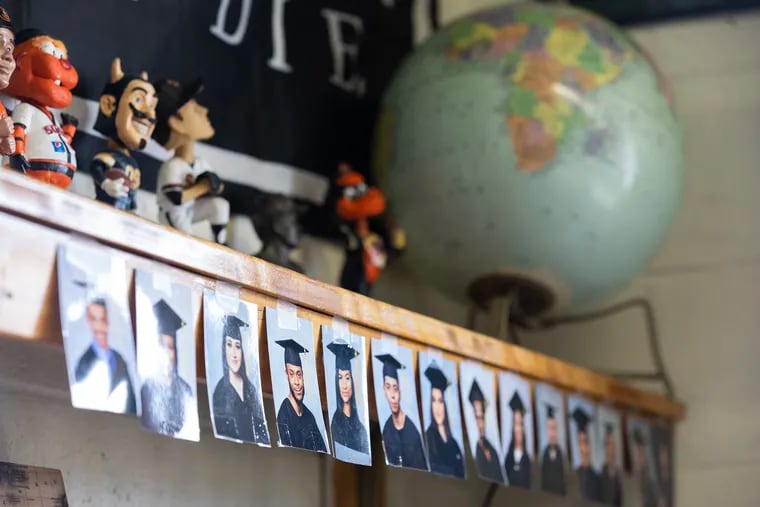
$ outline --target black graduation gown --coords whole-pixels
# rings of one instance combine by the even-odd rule
[[[277,419],[279,438],[282,445],[290,446],[320,452],[327,452],[326,446],[324,440],[314,417],[308,408],[302,404],[301,407],[302,415],[299,417],[295,411],[288,397],[286,397],[283,401],[278,411]]]
[[[173,436],[181,430],[185,423],[185,400],[192,397],[192,391],[189,385],[176,374],[170,386],[153,379],[146,380],[141,390],[142,410],[141,419],[144,426],[148,429],[169,436]]]
[[[599,501],[603,503],[615,507],[622,507],[622,484],[620,474],[616,469],[612,475],[608,471],[606,467],[603,467],[600,476]]]
[[[426,437],[430,466],[430,470],[435,473],[463,478],[464,476],[464,468],[463,455],[459,446],[452,436],[445,443],[435,424],[431,424],[426,431]]]
[[[529,489],[531,486],[531,478],[532,472],[530,459],[525,451],[518,462],[515,461],[514,452],[511,448],[505,460],[505,466],[509,486],[515,486]]]
[[[562,452],[557,446],[556,451],[556,455],[554,460],[550,460],[550,450],[548,445],[542,454],[541,471],[541,489],[544,491],[561,495],[565,495],[565,478]]]
[[[401,430],[397,430],[393,424],[391,415],[384,425],[382,433],[385,452],[389,465],[427,470],[427,466],[426,462],[420,434],[413,422],[407,416]]]
[[[217,384],[213,394],[213,414],[216,431],[218,435],[242,441],[266,444],[270,443],[266,429],[266,425],[256,391],[253,385],[247,378],[243,377],[243,393],[245,399],[241,400],[226,374]]]
[[[503,483],[504,481],[499,459],[499,457],[494,448],[487,439],[482,439],[477,443],[476,457],[476,461],[479,473],[481,477],[495,482]],[[486,450],[488,450],[490,454],[490,461],[486,457]]]
[[[658,507],[657,502],[658,491],[655,482],[650,477],[648,471],[644,471],[642,476],[640,478],[640,486],[642,502],[643,507]]]
[[[579,467],[576,471],[576,473],[578,480],[580,494],[582,498],[594,501],[600,501],[599,484],[599,475],[589,466],[587,467]]]
[[[134,388],[129,375],[125,361],[119,353],[112,349],[111,350],[114,357],[115,369],[112,374],[110,390],[111,392],[123,381],[127,381],[128,391],[128,399],[124,411],[126,413],[136,413],[136,399],[134,393]],[[80,358],[75,371],[75,381],[78,383],[84,381],[99,358],[91,345]]]
[[[366,429],[355,414],[351,417],[347,417],[342,410],[336,410],[331,420],[331,431],[334,442],[364,454],[369,454],[369,444]]]

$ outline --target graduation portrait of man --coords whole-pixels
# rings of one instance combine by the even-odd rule
[[[622,482],[621,471],[617,464],[617,444],[615,436],[615,425],[609,422],[604,425],[603,449],[604,447],[604,462],[600,471],[600,485],[599,490],[600,496],[599,500],[603,503],[615,507],[622,507]]]
[[[475,456],[479,474],[483,478],[495,482],[503,483],[504,479],[501,467],[500,457],[492,444],[488,440],[486,436],[486,411],[489,405],[478,382],[474,379],[469,392],[468,399],[473,409],[477,429],[478,437]]]
[[[423,373],[431,385],[431,413],[430,424],[425,431],[431,472],[463,478],[465,474],[464,455],[459,445],[452,434],[449,411],[445,398],[445,393],[451,383],[437,363],[433,360]]]
[[[115,350],[109,339],[110,327],[108,304],[105,296],[92,293],[93,285],[85,280],[74,280],[74,285],[85,291],[85,317],[90,336],[84,339],[90,344],[78,358],[74,373],[74,382],[71,388],[73,405],[79,408],[87,408],[118,413],[137,413],[137,406],[134,388],[129,368],[121,353]],[[75,339],[81,340],[82,336]]]
[[[591,415],[580,406],[576,407],[571,415],[575,423],[576,431],[576,440],[579,462],[576,471],[579,486],[580,496],[585,499],[595,501],[600,501],[600,495],[599,490],[600,486],[598,473],[594,470],[591,461],[591,439],[589,433],[589,428],[591,421]]]
[[[382,429],[383,444],[388,465],[423,470],[428,470],[428,467],[420,433],[418,429],[402,409],[402,388],[399,384],[398,370],[405,367],[394,355],[388,353],[374,356],[382,363],[383,390],[390,410],[390,415],[385,422]]]
[[[282,402],[277,413],[277,422],[280,445],[299,448],[307,450],[326,453],[327,449],[324,439],[314,416],[304,402],[306,389],[301,358],[301,354],[310,352],[294,339],[284,339],[274,342],[284,349],[284,359],[285,367],[284,372],[289,388],[288,394]],[[312,387],[317,390],[317,386]]]
[[[528,445],[526,435],[525,423],[526,407],[517,390],[509,400],[509,407],[512,413],[512,435],[505,460],[505,468],[509,485],[529,489],[531,486],[531,478],[532,474],[530,458],[527,449]]]
[[[639,425],[634,425],[632,432],[632,457],[633,471],[639,483],[640,493],[643,507],[658,507],[658,491],[649,457],[649,443],[644,431]]]
[[[548,492],[561,495],[566,493],[564,462],[563,454],[559,444],[558,433],[558,422],[555,416],[555,407],[546,403],[545,407],[546,413],[546,432],[547,444],[542,453],[541,468],[541,490]]]
[[[173,437],[194,440],[198,440],[199,429],[196,400],[190,385],[180,376],[178,368],[178,355],[184,352],[179,346],[177,334],[187,323],[163,297],[153,304],[152,309],[157,325],[159,367],[157,374],[146,379],[141,389],[142,409],[141,421],[145,428],[154,432]]]

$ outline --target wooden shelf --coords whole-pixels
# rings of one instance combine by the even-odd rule
[[[261,260],[197,238],[80,196],[45,185],[19,174],[3,169],[0,173],[0,325],[0,336],[61,344],[61,336],[58,311],[55,254],[57,244],[70,240],[71,234],[96,241],[119,251],[130,269],[153,266],[157,262],[176,268],[176,276],[199,286],[214,287],[217,280],[238,285],[242,298],[260,304],[260,314],[265,306],[275,306],[278,299],[288,300],[298,306],[298,314],[315,322],[315,341],[321,324],[329,323],[334,315],[349,320],[351,331],[370,337],[377,337],[383,332],[398,335],[400,343],[419,350],[435,347],[451,358],[477,360],[497,370],[509,370],[624,408],[676,421],[685,417],[685,407],[682,403],[557,359],[326,284]],[[204,378],[200,317],[200,312],[196,321],[199,378]],[[262,388],[271,394],[267,360],[262,360]],[[266,345],[262,338],[262,358],[266,357]],[[260,318],[260,336],[266,336]]]

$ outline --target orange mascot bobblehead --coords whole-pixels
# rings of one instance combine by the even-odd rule
[[[78,122],[72,115],[60,114],[60,122],[50,109],[62,109],[70,105],[72,98],[72,90],[78,83],[78,73],[69,61],[66,47],[63,43],[36,29],[26,29],[17,33],[14,54],[16,69],[5,92],[21,102],[14,108],[12,116],[14,125],[15,150],[10,159],[10,166],[33,178],[65,189],[69,186],[76,170],[76,156],[71,144]]]

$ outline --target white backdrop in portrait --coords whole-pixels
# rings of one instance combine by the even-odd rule
[[[589,420],[586,428],[590,452],[590,459],[592,468],[598,469],[601,464],[597,459],[598,435],[595,422],[596,418],[596,405],[589,400],[581,396],[573,395],[569,395],[567,401],[568,406],[567,417],[570,429],[570,445],[573,469],[579,468],[581,462],[580,457],[578,443],[578,427],[577,423],[573,417],[573,413],[576,408],[580,408],[588,414]]]
[[[171,272],[135,270],[136,321],[137,331],[137,367],[141,387],[146,380],[153,377],[160,377],[163,366],[160,358],[165,356],[158,334],[158,321],[153,310],[153,305],[163,298],[186,324],[177,330],[175,342],[178,375],[187,383],[191,390],[192,405],[185,407],[186,425],[180,438],[198,441],[200,431],[198,422],[197,399],[196,354],[194,324],[197,312],[193,303],[193,291],[189,286],[171,281]]]
[[[460,450],[464,453],[464,442],[459,394],[459,383],[457,377],[457,370],[455,362],[444,358],[437,353],[423,350],[419,352],[418,359],[419,374],[421,389],[421,403],[425,434],[432,423],[431,400],[431,393],[432,387],[424,372],[433,361],[439,367],[450,383],[444,394],[448,420],[453,438],[459,446]]]
[[[260,377],[258,309],[257,304],[245,301],[223,301],[224,296],[217,297],[217,292],[205,288],[203,297],[204,313],[204,344],[207,387],[212,426],[216,437],[224,440],[230,438],[218,434],[214,418],[214,410],[213,405],[214,391],[224,375],[224,350],[223,345],[224,319],[227,314],[236,316],[248,325],[240,328],[242,340],[242,349],[245,365],[246,375],[251,382],[261,404],[258,410],[264,415]],[[226,309],[221,303],[230,305]]]
[[[524,404],[525,410],[523,421],[524,431],[525,451],[532,462],[535,454],[534,443],[534,435],[533,416],[534,412],[532,402],[530,382],[515,373],[503,371],[499,373],[499,385],[501,418],[502,448],[502,455],[506,457],[512,439],[513,421],[513,412],[509,405],[511,399],[516,391]]]
[[[282,403],[289,394],[290,390],[284,359],[285,349],[275,342],[282,340],[292,339],[308,351],[301,354],[302,370],[304,386],[303,404],[310,410],[314,417],[318,428],[326,447],[330,447],[325,424],[316,370],[315,350],[316,350],[312,324],[309,320],[297,317],[297,330],[281,329],[278,323],[278,309],[272,308],[266,308],[266,319],[267,339],[272,380],[273,396],[275,411],[278,412]],[[279,440],[278,435],[278,445],[282,446]]]
[[[86,316],[86,310],[88,294],[105,298],[108,320],[108,346],[123,358],[134,392],[138,415],[140,410],[139,385],[136,374],[134,338],[129,310],[126,266],[123,259],[112,256],[112,251],[103,247],[86,246],[72,243],[58,248],[57,258],[59,307],[72,406],[84,409],[123,412],[122,404],[103,404],[104,397],[77,387],[75,374],[78,362],[93,342],[94,338]],[[79,286],[74,282],[86,282],[94,285],[89,290]]]
[[[463,410],[469,445],[473,457],[476,457],[476,449],[479,436],[473,407],[469,400],[469,393],[475,379],[477,381],[486,400],[485,411],[485,437],[497,452],[499,465],[503,469],[503,455],[499,452],[500,440],[498,423],[495,384],[496,380],[494,372],[485,368],[480,363],[469,361],[460,361],[460,379],[461,397],[463,405]]]
[[[412,349],[398,344],[394,339],[381,338],[372,340],[371,349],[374,392],[376,401],[379,426],[381,433],[386,422],[391,415],[390,408],[384,392],[383,364],[376,356],[384,354],[392,354],[405,367],[398,369],[398,381],[401,398],[400,402],[401,410],[405,413],[408,420],[413,423],[422,439],[422,428],[420,422],[416,384],[414,374]]]
[[[623,471],[623,441],[621,429],[621,416],[620,412],[610,407],[600,404],[597,408],[597,442],[594,451],[596,455],[595,461],[600,469],[605,463],[605,451],[604,447],[606,434],[606,429],[607,425],[612,425],[613,431],[613,438],[615,450],[615,464],[619,470]]]
[[[566,429],[565,408],[562,393],[550,385],[540,383],[535,385],[535,409],[537,414],[538,430],[538,453],[540,457],[548,443],[546,427],[547,417],[547,405],[554,407],[555,412],[554,414],[557,425],[557,433],[558,445],[561,450],[564,459],[567,460],[567,456],[566,441],[567,443]]]
[[[360,354],[350,361],[352,377],[354,384],[353,388],[358,418],[365,430],[367,442],[371,442],[369,430],[368,393],[366,367],[366,337],[353,334],[346,336],[336,336],[332,326],[322,325],[322,331],[324,374],[328,407],[328,421],[332,421],[332,416],[338,409],[336,395],[335,354],[326,347],[337,338],[344,340]],[[331,439],[333,443],[334,454],[337,459],[348,462],[367,466],[371,466],[371,448],[369,454],[365,454],[340,444]]]

